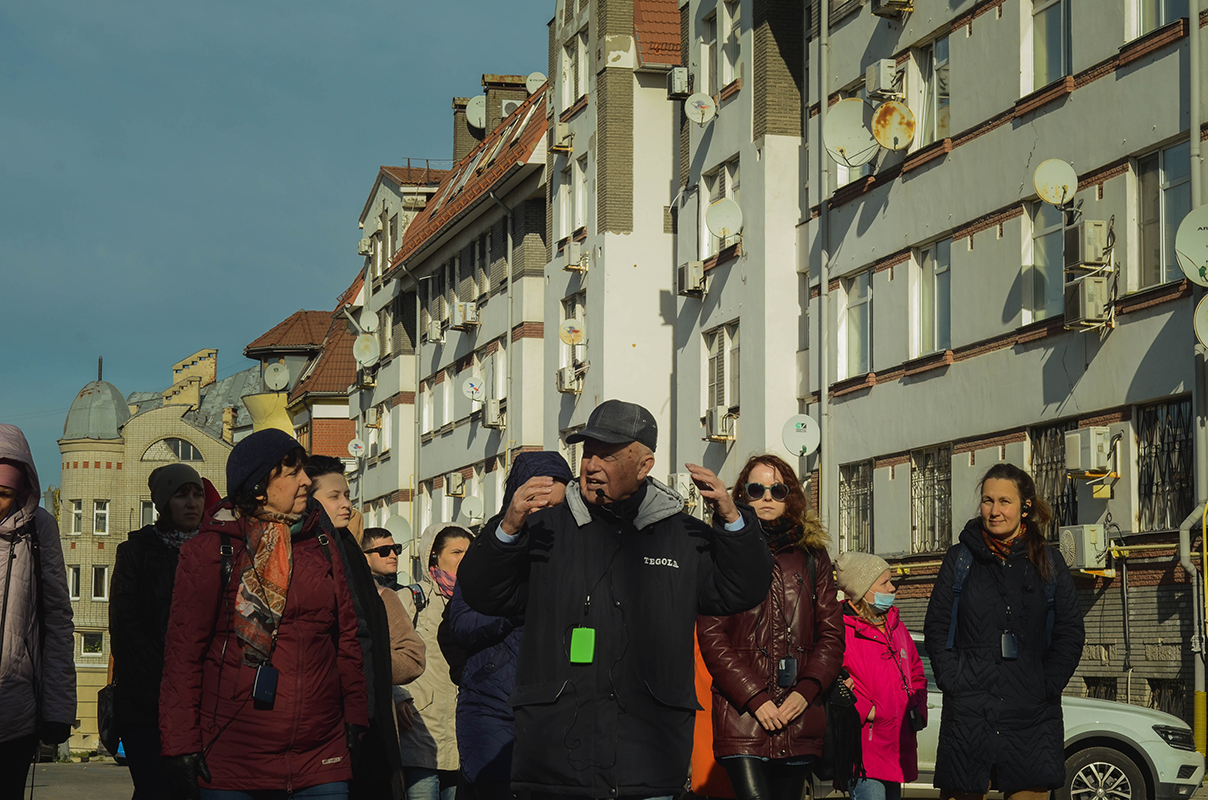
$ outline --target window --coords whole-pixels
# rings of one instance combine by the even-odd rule
[[[925,146],[949,136],[950,128],[949,41],[945,35],[925,47],[920,55],[919,66],[923,90],[923,99],[920,145]]]
[[[177,438],[169,438],[164,440],[167,446],[177,458],[182,461],[187,461],[200,462],[204,460],[199,450],[189,442],[185,440]]]
[[[871,353],[871,272],[865,272],[842,281],[845,303],[840,315],[839,326],[841,330],[839,364],[840,380],[869,372]]]
[[[952,449],[950,444],[911,452],[911,528],[912,532],[911,553],[936,552],[946,550],[951,544],[952,535],[951,512],[951,467]]]
[[[1077,524],[1077,482],[1068,475],[1065,466],[1065,448],[1064,437],[1067,432],[1077,430],[1077,422],[1069,421],[1030,430],[1030,471],[1034,478],[1038,495],[1046,499],[1052,507],[1053,519],[1045,533],[1050,541],[1057,542],[1060,526]]]
[[[573,443],[569,443],[566,441],[569,436],[574,434],[583,430],[583,425],[575,428],[565,430],[562,435],[560,444],[562,453],[570,468],[573,477],[577,480],[580,476],[580,472],[583,452],[583,444],[581,441]]]
[[[1184,142],[1138,159],[1140,247],[1140,289],[1182,278],[1174,251],[1174,238],[1179,224],[1191,209],[1190,184],[1190,143]]]
[[[724,15],[723,26],[723,39],[721,49],[721,56],[719,65],[718,86],[719,90],[740,78],[741,31],[741,10],[738,0],[725,0],[722,4],[722,11]]]
[[[398,244],[398,224],[399,226],[398,214],[396,213],[389,218],[386,256],[387,260],[392,256]]]
[[[1115,677],[1096,677],[1088,676],[1083,678],[1085,687],[1084,696],[1101,700],[1113,701],[1117,700],[1117,681]]]
[[[588,193],[587,188],[587,157],[583,156],[575,162],[574,179],[574,229],[578,230],[586,226]]]
[[[77,565],[71,565],[67,567],[67,571],[69,590],[71,600],[76,600],[80,599],[81,580],[81,567]]]
[[[700,226],[701,236],[701,259],[712,257],[722,250],[738,242],[738,231],[721,238],[716,236],[707,228],[706,215],[710,206],[724,198],[728,198],[740,204],[740,166],[739,159],[735,157],[703,175],[704,191],[709,199],[708,205],[702,205]]]
[[[478,296],[478,289],[475,279],[475,267],[474,262],[476,258],[477,239],[472,245],[461,252],[460,257],[454,260],[458,262],[458,293],[461,300],[466,301],[475,301]]]
[[[706,356],[704,408],[717,407],[732,409],[739,407],[739,327],[736,321],[705,333],[704,340]]]
[[[109,530],[108,524],[109,500],[95,500],[94,506],[93,533],[99,535],[108,534]]]
[[[81,633],[82,653],[85,655],[99,655],[103,653],[103,633],[95,632],[85,632]]]
[[[1044,202],[1035,202],[1032,211],[1032,262],[1030,271],[1032,278],[1032,322],[1064,314],[1064,304],[1063,211]]]
[[[70,533],[75,534],[81,534],[83,529],[82,500],[70,500],[69,503],[71,516],[70,525]]]
[[[1189,5],[1188,0],[1138,0],[1139,22],[1140,34],[1144,35],[1177,19],[1189,17]]]
[[[95,601],[107,601],[109,597],[109,584],[108,575],[109,567],[106,565],[95,565],[92,569],[92,591],[91,598]]]
[[[488,294],[490,289],[489,280],[489,271],[487,267],[487,257],[489,245],[489,236],[484,234],[474,241],[474,263],[475,281],[482,294]]]
[[[587,93],[587,31],[583,30],[574,36],[563,48],[563,95],[564,105],[568,107],[573,105]]]
[[[421,384],[419,395],[421,420],[421,433],[430,433],[433,429],[433,422],[434,410],[432,386],[431,382],[426,381]]]
[[[1034,0],[1032,23],[1033,71],[1033,90],[1038,90],[1071,73],[1071,50],[1070,5],[1069,0]]]
[[[578,292],[565,298],[562,302],[562,321],[573,320],[579,320],[581,330],[585,330],[585,314],[586,292]],[[560,363],[562,367],[573,366],[577,368],[583,365],[585,361],[585,343],[570,345],[563,342],[560,347],[561,359]]]
[[[1148,681],[1150,692],[1149,700],[1146,705],[1151,708],[1176,716],[1183,717],[1186,711],[1185,704],[1185,688],[1183,680],[1179,678],[1150,678]]]
[[[715,11],[702,20],[701,33],[701,48],[699,70],[699,86],[695,87],[698,91],[712,96],[718,90],[714,78],[717,65],[717,16]]]
[[[143,527],[154,524],[157,516],[153,501],[147,500],[141,500],[141,507],[140,522]]]
[[[855,551],[860,552],[872,552],[872,483],[873,461],[865,461],[839,466],[839,552]]]
[[[560,238],[566,238],[571,236],[575,230],[574,223],[575,196],[574,163],[568,165],[561,171],[560,212],[561,234]]]
[[[947,350],[950,346],[950,273],[951,239],[944,239],[918,251],[916,255],[916,270],[914,292],[915,308],[914,355],[919,356],[934,352]]]
[[[1138,442],[1138,499],[1140,507],[1138,532],[1176,529],[1194,507],[1195,466],[1192,409],[1191,398],[1138,408],[1135,425]]]

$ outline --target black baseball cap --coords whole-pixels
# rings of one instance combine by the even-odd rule
[[[568,436],[566,440],[569,444],[591,439],[611,444],[623,444],[636,441],[654,451],[657,443],[657,423],[649,411],[640,405],[613,399],[602,403],[594,409],[589,418],[586,428]]]

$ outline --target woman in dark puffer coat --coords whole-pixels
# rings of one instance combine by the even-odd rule
[[[990,468],[981,484],[980,516],[968,521],[957,544],[948,550],[932,591],[925,620],[925,644],[944,698],[934,778],[943,798],[983,797],[992,787],[1020,800],[1040,800],[1065,782],[1061,693],[1079,663],[1085,637],[1081,609],[1064,559],[1048,546],[1043,532],[1052,515],[1047,503],[1037,495],[1032,477],[1013,464],[1001,463]],[[957,564],[963,552],[969,566],[958,603],[953,647],[948,646]],[[1053,595],[1051,635],[1047,599]]]
[[[475,800],[507,800],[510,796],[511,761],[515,735],[513,713],[506,703],[516,683],[516,661],[523,634],[523,619],[482,615],[465,604],[458,584],[446,611],[449,631],[454,644],[466,649],[467,655],[461,675],[456,714],[456,730],[464,787]],[[555,479],[555,490],[549,505],[560,504],[565,495],[565,486],[574,478],[564,458],[558,452],[524,452],[517,456],[509,474],[501,507],[505,513],[517,489],[532,477],[547,476]]]
[[[739,800],[799,800],[810,764],[821,755],[826,722],[820,694],[835,681],[843,660],[845,637],[842,607],[837,598],[825,529],[808,510],[805,495],[791,467],[776,455],[753,456],[740,473],[733,490],[735,500],[749,502],[759,518],[775,560],[771,588],[763,603],[752,610],[726,617],[698,617],[698,636],[701,654],[713,680],[713,712],[714,754],[724,767]],[[780,680],[778,665],[782,659],[789,660],[784,680]]]
[[[109,625],[114,666],[114,706],[116,730],[121,738],[135,789],[135,799],[168,797],[168,778],[160,757],[159,696],[164,663],[164,646],[180,547],[197,534],[206,502],[201,476],[189,464],[177,463],[156,468],[149,477],[148,484],[158,516],[157,521],[129,534],[127,541],[118,545],[109,606]]]

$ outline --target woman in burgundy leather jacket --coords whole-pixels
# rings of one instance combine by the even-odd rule
[[[728,774],[739,800],[798,800],[811,765],[821,754],[826,719],[819,695],[835,680],[843,660],[845,636],[841,603],[837,600],[825,529],[808,509],[805,495],[791,466],[775,455],[753,456],[740,473],[733,490],[734,499],[753,506],[775,557],[772,582],[767,599],[754,609],[727,617],[698,617],[698,635],[703,658],[713,678],[712,717],[715,755]]]

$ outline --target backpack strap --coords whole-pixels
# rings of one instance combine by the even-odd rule
[[[221,561],[222,594],[224,597],[233,571],[233,553],[232,537],[226,533],[220,533],[220,545],[219,550]]]
[[[1052,554],[1053,548],[1046,545],[1045,551],[1048,569],[1048,577],[1044,587],[1047,610],[1046,619],[1046,648],[1051,645],[1053,630],[1055,622],[1055,610],[1056,578],[1054,562]]]
[[[957,617],[960,597],[973,561],[973,554],[969,547],[962,543],[958,552],[954,573],[952,590],[953,594],[948,634],[946,645],[946,650],[952,650],[954,646],[957,624]]]
[[[416,583],[412,583],[404,587],[411,591],[415,611],[412,622],[414,627],[418,625],[418,617],[421,611],[427,606],[428,602],[426,597],[420,584]]]
[[[329,543],[330,541],[325,532],[320,531],[316,537],[321,547],[322,551],[330,566],[332,565],[332,559],[329,548]]]

